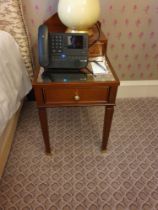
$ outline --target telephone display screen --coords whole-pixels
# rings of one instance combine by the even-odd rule
[[[83,49],[83,36],[70,35],[72,36],[67,36],[67,47],[70,49]]]

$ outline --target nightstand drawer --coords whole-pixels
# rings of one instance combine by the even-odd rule
[[[55,87],[43,88],[43,94],[44,102],[46,105],[51,104],[92,104],[105,104],[108,100],[109,87],[101,87],[97,86],[99,87],[81,87],[77,88],[71,87],[65,88],[61,87]]]

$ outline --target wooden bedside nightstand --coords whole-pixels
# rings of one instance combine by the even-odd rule
[[[33,82],[33,86],[38,109],[39,111],[39,115],[43,136],[45,145],[45,149],[46,153],[51,153],[51,150],[49,140],[48,124],[47,119],[46,109],[51,107],[74,106],[97,106],[95,105],[105,106],[105,111],[103,131],[103,136],[101,149],[106,150],[109,135],[111,126],[114,109],[117,90],[119,83],[119,81],[107,57],[106,58],[106,64],[108,71],[107,73],[101,76],[99,75],[95,75],[88,73],[85,78],[76,77],[76,79],[72,78],[76,75],[67,74],[66,73],[66,78],[70,78],[68,81],[64,79],[65,77],[64,75],[60,74],[60,78],[58,74],[54,76],[54,81],[47,79],[43,79],[41,75],[41,70],[37,70],[35,78]],[[50,30],[57,31],[61,32],[65,30],[64,26],[60,22],[56,15],[46,22]],[[49,26],[52,22],[53,30]],[[93,46],[93,53],[95,53],[95,50]]]

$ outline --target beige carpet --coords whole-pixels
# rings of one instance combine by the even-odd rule
[[[43,210],[41,209],[50,210],[158,210],[158,99],[152,98],[150,99],[118,99],[116,107],[108,147],[107,153],[103,155],[100,151],[104,110],[102,107],[62,108],[48,109],[51,145],[53,152],[52,157],[44,155],[44,147],[36,108],[34,102],[26,102],[22,111],[22,115],[19,123],[12,149],[4,175],[0,182],[0,210]]]

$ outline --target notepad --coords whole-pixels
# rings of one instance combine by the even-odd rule
[[[107,74],[108,72],[107,67],[105,65],[104,61],[100,62],[91,62],[92,70],[93,70],[93,74]]]

